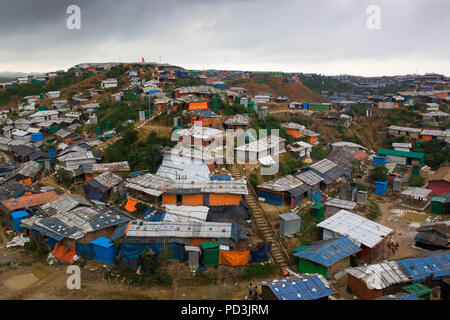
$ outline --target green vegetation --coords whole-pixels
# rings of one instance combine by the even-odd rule
[[[325,148],[325,149],[320,145],[316,145],[312,147],[312,154],[313,158],[317,160],[321,160],[325,158],[326,156],[330,151],[330,150]]]
[[[303,210],[301,216],[302,221],[301,225],[301,229],[299,237],[301,243],[311,243],[315,241],[320,240],[322,236],[322,229],[316,226],[321,221],[314,217],[310,212],[310,210]]]
[[[408,185],[412,187],[422,187],[424,185],[425,181],[425,180],[422,176],[418,175],[412,175],[410,178]]]
[[[370,174],[370,178],[372,182],[379,181],[386,181],[388,178],[388,169],[383,165],[376,165],[371,169]]]
[[[256,113],[255,112],[252,108],[246,107],[244,105],[236,103],[232,103],[234,104],[225,104],[223,108],[223,114],[229,116],[237,114],[242,114],[246,113],[250,116],[254,115]]]
[[[68,171],[64,169],[60,169],[57,174],[57,178],[58,184],[59,184],[67,188],[69,188],[71,185],[72,184],[69,173]]]
[[[48,247],[41,245],[36,245],[36,243],[32,241],[29,241],[24,244],[25,249],[35,252],[39,255],[42,256],[47,255],[50,251],[48,248]]]
[[[131,69],[128,67],[118,66],[106,72],[106,78],[114,78],[118,79],[123,76],[125,72],[129,71]]]
[[[407,124],[409,125],[415,121],[416,115],[413,111],[402,109],[398,110],[391,110],[386,116],[386,126],[401,124]]]
[[[256,188],[257,185],[259,185],[259,180],[258,176],[254,173],[253,172],[250,176],[249,181],[252,187],[255,188]]]
[[[111,128],[116,128],[117,131],[120,132],[124,129],[123,123],[130,119],[135,121],[139,119],[139,110],[148,110],[148,105],[144,103],[132,103],[124,101],[114,102],[107,101],[101,103],[99,108],[95,113],[98,119],[97,126],[100,126],[101,128],[105,128],[105,122],[111,122]],[[130,100],[131,98],[131,91],[127,92],[130,93]]]
[[[437,170],[443,162],[449,161],[450,157],[450,149],[446,147],[446,142],[441,140],[435,139],[423,143],[422,150],[418,150],[417,152],[421,152],[425,153],[424,161],[426,165],[430,166],[432,170]]]
[[[295,117],[288,120],[291,122],[293,122],[302,125],[306,127],[311,126],[313,124],[313,120],[306,118]]]
[[[272,275],[277,271],[278,267],[277,265],[273,264],[250,264],[246,265],[243,271],[242,278],[245,280],[249,280],[253,278],[263,278],[268,277]]]
[[[75,72],[76,71],[72,70],[67,71],[64,75],[55,77],[49,80],[46,85],[46,90],[49,91],[58,91],[64,88],[66,88],[82,81],[86,80],[88,77],[87,73],[80,74],[80,76],[79,77],[75,76]]]
[[[388,148],[392,148],[392,143],[405,143],[406,141],[406,137],[402,135],[400,136],[396,136],[388,135],[384,143],[384,145]]]
[[[378,218],[381,214],[378,204],[373,201],[374,200],[369,200],[368,203],[368,212],[366,215],[367,218],[373,221],[377,220]]]
[[[123,130],[121,134],[121,138],[106,147],[104,151],[106,162],[110,162],[129,161],[132,170],[148,170],[151,172],[155,173],[161,161],[162,157],[161,149],[166,146],[172,147],[176,144],[167,138],[158,136],[153,130],[144,141],[138,143],[138,133],[131,124]]]
[[[291,154],[287,153],[285,158],[284,159],[280,161],[280,168],[279,172],[282,176],[290,174],[296,169],[301,167],[305,164],[300,160],[295,159]]]
[[[354,135],[349,136],[345,136],[345,135],[342,137],[342,141],[350,142],[355,143],[361,145],[363,144],[361,143],[363,143],[361,139]]]

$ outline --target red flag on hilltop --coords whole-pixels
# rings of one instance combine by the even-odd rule
[[[142,56],[142,62],[145,62],[144,58]]]

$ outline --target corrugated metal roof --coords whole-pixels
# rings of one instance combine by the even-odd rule
[[[101,174],[94,179],[96,181],[108,189],[110,189],[119,184],[124,180],[119,176],[116,174],[109,172],[105,172]]]
[[[276,191],[288,191],[300,186],[303,185],[303,182],[297,179],[291,175],[287,175],[264,183],[257,186],[259,188],[271,190]]]
[[[302,251],[294,253],[294,256],[310,261],[317,263],[326,267],[330,266],[341,260],[358,252],[362,250],[354,242],[347,237],[343,237],[343,238],[317,242],[313,244],[308,248]]]
[[[79,239],[85,236],[87,233],[128,222],[130,219],[126,216],[119,214],[118,210],[113,210],[109,208],[97,207],[79,207],[64,213],[58,213],[50,217],[45,217],[35,222],[36,225],[68,238],[75,239]]]
[[[250,118],[240,114],[236,114],[228,119],[224,122],[227,125],[248,125],[250,122]]]
[[[69,211],[80,205],[90,206],[92,204],[88,200],[80,195],[67,193],[54,200],[44,204],[40,207],[50,215],[57,213],[64,213]]]
[[[313,186],[319,183],[324,180],[324,178],[320,176],[313,171],[312,170],[308,170],[308,171],[301,172],[300,174],[296,175],[296,177],[305,183],[311,186]]]
[[[196,163],[192,159],[188,158],[173,156],[169,155],[165,156],[156,174],[159,176],[165,177],[174,180],[209,180],[210,171],[206,163],[202,161],[201,163]]]
[[[386,236],[393,232],[393,230],[363,217],[345,210],[341,210],[329,218],[317,224],[317,226],[325,229],[330,230],[343,236],[347,236],[359,245],[362,244],[370,248],[372,248],[380,242]]]
[[[405,195],[411,197],[415,199],[426,199],[428,196],[432,191],[432,190],[424,188],[416,187],[408,187],[408,188],[400,193],[403,195]]]
[[[278,145],[280,144],[278,143],[285,141],[285,139],[278,137],[280,136],[271,135],[266,137],[252,142],[235,148],[237,150],[242,151],[261,152],[273,148]]]
[[[167,238],[165,237],[181,238],[232,238],[232,223],[204,222],[181,222],[177,223],[173,222],[158,222],[142,221],[144,222],[131,221],[125,237],[152,238]]]
[[[409,279],[400,266],[396,261],[385,262],[371,265],[345,269],[345,272],[364,282],[369,289],[381,290],[390,286],[393,285],[409,281]]]
[[[348,210],[353,210],[357,204],[356,202],[349,201],[341,199],[335,198],[329,200],[324,204],[327,206],[335,207]]]
[[[310,165],[310,168],[314,169],[323,174],[324,174],[332,169],[338,165],[328,159],[324,159]]]
[[[301,276],[296,276],[272,280],[270,281],[262,281],[257,284],[264,286],[268,286],[274,294],[279,300],[317,300],[334,294],[335,292],[324,278],[320,275],[299,275]]]

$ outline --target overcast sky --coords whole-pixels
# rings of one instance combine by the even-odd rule
[[[450,76],[450,1],[446,0],[222,0],[93,0],[89,1],[65,0],[0,0],[0,71],[42,72],[68,68],[81,62],[123,62],[140,61],[143,56],[146,61],[160,61],[192,69],[212,69],[257,70],[331,74],[386,75],[436,72]],[[69,30],[66,26],[67,15],[66,8],[72,4],[78,5],[81,10],[81,30]],[[381,11],[381,30],[368,30],[366,23],[370,15],[366,11],[370,5],[377,5]]]

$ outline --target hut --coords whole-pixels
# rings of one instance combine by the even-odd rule
[[[309,187],[302,182],[291,175],[287,175],[264,183],[257,186],[258,196],[259,198],[268,203],[279,206],[286,204],[291,208],[295,207],[301,201],[308,196]]]
[[[285,139],[279,137],[274,135],[271,135],[266,137],[235,148],[236,152],[236,159],[241,162],[250,161],[250,163],[255,163],[259,160],[268,156],[272,157],[284,152],[285,152]]]
[[[429,200],[429,195],[432,191],[428,189],[416,187],[408,187],[407,189],[401,192],[401,195],[404,196],[404,200],[402,202],[402,206],[413,209],[418,210],[425,210],[431,203],[430,198]]]
[[[232,129],[236,130],[241,129],[245,131],[249,128],[250,122],[250,118],[246,116],[239,114],[238,114],[231,117],[224,122],[226,129]]]
[[[355,256],[359,259],[367,263],[369,263],[378,259],[385,257],[385,251],[390,240],[393,230],[363,217],[345,210],[341,210],[329,218],[316,225],[323,229],[323,240],[327,240],[344,236],[348,236],[351,240],[359,245],[362,250]]]
[[[450,192],[450,166],[446,166],[438,169],[428,180],[428,184],[427,188],[431,190],[433,194],[444,194]]]
[[[209,127],[214,126],[212,125],[217,125],[217,119],[221,116],[211,111],[203,109],[196,109],[194,110],[188,111],[187,114],[189,119],[189,123],[194,124],[200,122],[202,126]]]
[[[298,272],[305,273],[322,274],[326,279],[331,279],[334,275],[351,266],[350,261],[350,257],[361,251],[360,247],[347,237],[344,237],[336,239],[324,240],[308,245],[303,245],[296,249],[294,255],[298,261]]]
[[[450,244],[450,224],[449,220],[444,222],[440,222],[428,224],[421,227],[417,229],[417,233],[414,239],[416,246],[429,250],[438,250],[447,249]]]
[[[92,246],[93,252],[93,259],[108,264],[113,263],[118,253],[118,249],[115,247],[114,243],[111,242],[111,240],[105,237],[100,237],[90,242]]]
[[[301,217],[294,213],[288,213],[286,214],[281,214],[279,215],[280,219],[280,235],[283,236],[287,236],[295,234],[299,232],[300,232],[301,222]]]
[[[332,198],[334,199],[327,200],[325,203],[325,208],[326,212],[332,215],[338,212],[343,209],[346,210],[353,210],[357,204],[356,202],[349,201],[336,198]]]
[[[369,300],[375,299],[383,296],[399,292],[403,286],[410,283],[411,281],[408,276],[396,261],[389,261],[375,264],[344,269],[348,276],[347,281],[347,285],[353,293],[364,299]]]
[[[110,199],[113,188],[117,187],[118,185],[122,183],[123,179],[119,176],[113,173],[109,172],[104,172],[94,179],[90,181],[83,185],[83,190],[87,198],[93,200],[104,202],[109,199]]]

